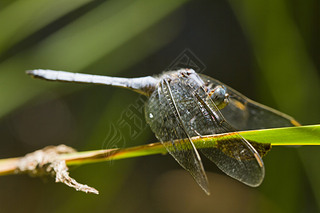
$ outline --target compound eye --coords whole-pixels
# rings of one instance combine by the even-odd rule
[[[213,91],[214,91],[212,97],[213,100],[216,101],[220,101],[224,99],[225,98],[226,90],[221,86],[216,86]]]
[[[229,100],[228,102],[229,95],[226,90],[226,87],[224,86],[218,85],[220,86],[216,86],[213,90],[213,93],[211,97],[214,102],[219,109],[221,109],[225,107],[228,104]]]

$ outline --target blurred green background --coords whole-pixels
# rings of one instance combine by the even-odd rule
[[[121,116],[140,96],[128,90],[101,86],[58,83],[32,79],[24,73],[27,69],[43,68],[115,76],[134,77],[158,74],[165,70],[179,54],[188,47],[206,66],[204,73],[221,81],[253,99],[291,115],[303,124],[317,124],[320,119],[320,83],[319,79],[320,61],[320,4],[318,0],[295,1],[276,0],[266,1],[234,0],[194,1],[178,0],[174,1],[84,0],[57,1],[41,0],[2,0],[0,4],[0,139],[1,143],[0,158],[20,156],[48,145],[66,144],[82,151],[105,148],[112,126],[116,126]],[[276,147],[265,157],[266,177],[260,188],[250,188],[224,175],[209,161],[204,160],[211,188],[211,196],[206,196],[187,173],[168,155],[151,156],[105,163],[92,164],[71,169],[71,175],[81,182],[97,188],[101,192],[98,196],[78,192],[52,180],[43,180],[23,175],[0,177],[0,207],[2,212],[201,212],[320,212],[320,147]],[[126,134],[124,142],[115,145],[119,147],[151,143],[157,141],[148,127],[131,139]]]

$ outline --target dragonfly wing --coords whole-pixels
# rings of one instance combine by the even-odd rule
[[[227,91],[230,96],[229,100],[229,104],[224,108],[221,111],[225,118],[232,126],[238,130],[248,130],[257,129],[272,128],[281,127],[298,126],[300,125],[295,119],[288,115],[271,108],[262,104],[256,102],[250,99],[228,86],[215,79],[205,75],[199,74],[202,80],[213,87],[220,85],[224,85],[227,89]]]
[[[209,194],[209,190],[207,178],[199,154],[191,140],[185,123],[180,114],[188,113],[181,106],[177,100],[179,94],[173,92],[178,88],[171,88],[172,84],[164,78],[160,83],[158,90],[153,93],[146,104],[146,119],[156,136],[163,144],[167,150],[183,168],[190,172],[193,177],[196,181],[207,194]]]
[[[212,161],[224,172],[228,175],[250,186],[259,186],[264,179],[265,171],[264,165],[261,157],[254,147],[238,133],[235,130],[225,119],[222,114],[209,96],[204,88],[202,87],[194,91],[194,97],[197,99],[198,107],[202,113],[204,118],[206,119],[210,118],[211,122],[207,124],[209,132],[216,134],[230,132],[235,132],[227,138],[223,140],[215,140],[215,146],[210,148],[201,149],[201,152]]]
[[[255,187],[259,186],[264,179],[265,171],[264,164],[260,155],[252,145],[238,133],[236,132],[223,140],[215,140],[215,147],[205,149],[201,149],[201,152],[209,159],[213,162],[224,172],[228,175],[250,186]],[[216,128],[216,132],[219,133],[230,132],[231,127],[228,123],[224,122],[220,126]],[[262,147],[262,149],[267,148],[260,153],[268,152],[270,148]]]

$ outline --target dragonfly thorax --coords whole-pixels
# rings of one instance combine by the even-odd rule
[[[183,123],[181,128],[191,136],[215,134],[215,126],[219,125],[224,118],[219,111],[227,105],[229,96],[225,87],[218,84],[207,84],[193,69],[182,69],[175,71],[167,72],[158,78],[159,82],[156,86],[154,91],[150,96],[146,104],[145,110],[147,122],[155,133],[159,140],[166,141],[173,139],[187,138],[184,132],[176,133],[174,131],[174,127],[179,126]]]

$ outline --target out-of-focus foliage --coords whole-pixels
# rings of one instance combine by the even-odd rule
[[[264,82],[263,87],[267,88],[279,109],[293,115],[303,122],[314,122],[319,123],[320,93],[319,65],[320,53],[314,49],[319,47],[319,29],[320,25],[319,2],[315,1],[297,2],[290,4],[285,1],[258,2],[252,1],[245,1],[241,4],[235,1],[230,1],[233,8],[251,42],[255,56]],[[272,177],[273,181],[267,182],[263,187],[268,195],[272,195],[276,201],[283,204],[283,209],[290,212],[301,211],[308,212],[319,211],[320,205],[320,193],[319,189],[320,171],[317,165],[320,160],[319,149],[308,147],[299,149],[297,154],[291,158],[282,153],[272,159],[275,163],[273,169],[280,168],[287,171],[279,177],[276,176]],[[296,165],[291,168],[284,168],[280,161],[290,161],[294,162],[299,155],[301,167]],[[302,174],[304,172],[308,179],[308,183],[303,182],[311,188],[301,187],[304,178]],[[270,185],[274,185],[275,183],[279,185],[279,189],[276,193]],[[310,206],[310,199],[317,200],[316,204]],[[267,90],[263,90],[260,85],[261,94],[265,94]],[[308,194],[304,196],[305,200],[300,196],[304,193]],[[261,211],[269,212],[268,210],[261,208]],[[310,193],[313,193],[314,198],[310,198]]]
[[[303,124],[319,123],[320,85],[319,81],[320,53],[320,21],[319,0],[297,1],[208,1],[191,1],[181,0],[169,1],[89,0],[65,1],[33,0],[16,0],[0,2],[0,119],[1,158],[19,156],[48,145],[64,143],[80,150],[130,146],[156,141],[149,128],[145,126],[144,117],[130,114],[134,108],[141,109],[140,97],[132,92],[116,88],[47,82],[33,79],[23,73],[26,69],[43,68],[129,77],[157,74],[166,69],[183,50],[189,48],[206,66],[204,73],[220,80],[255,100],[290,114]],[[99,189],[101,194],[97,196],[76,192],[62,185],[22,176],[0,177],[0,200],[1,212],[88,212],[213,212],[320,212],[320,171],[318,167],[320,152],[319,147],[297,147],[279,148],[275,147],[265,158],[266,178],[261,187],[253,189],[243,185],[222,174],[208,161],[204,162],[211,186],[212,195],[208,198],[185,171],[169,156],[154,156],[78,167],[71,170],[72,175],[78,180]]]

